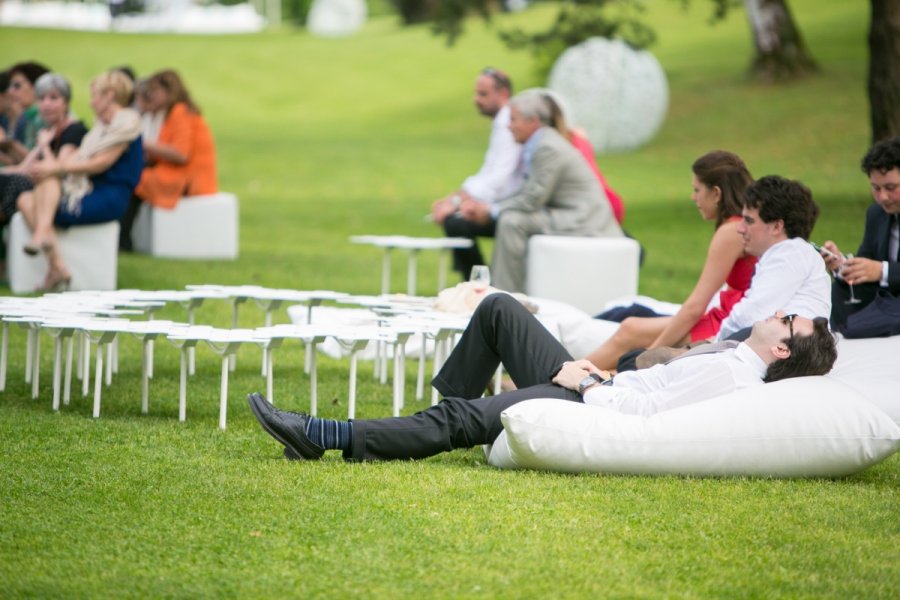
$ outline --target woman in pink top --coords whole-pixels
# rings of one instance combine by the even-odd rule
[[[552,118],[551,122],[553,127],[575,147],[582,155],[593,171],[602,187],[609,202],[617,222],[621,225],[624,219],[624,206],[621,198],[607,183],[596,162],[593,146],[582,131],[574,128],[569,128],[563,115],[559,102],[549,93],[544,93],[544,98],[551,111]]]

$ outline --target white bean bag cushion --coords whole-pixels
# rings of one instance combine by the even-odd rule
[[[860,393],[868,400],[886,412],[896,423],[900,424],[900,335],[884,338],[840,339],[838,343],[838,357],[833,369],[826,377],[842,382]]]
[[[489,464],[503,468],[525,468],[564,472],[589,472],[631,474],[674,474],[704,476],[825,477],[849,475],[877,463],[900,449],[900,427],[880,409],[863,399],[859,393],[837,381],[823,377],[805,377],[745,389],[706,401],[647,417],[628,415],[606,408],[550,399],[531,400],[510,407],[501,415],[505,430],[487,451]]]

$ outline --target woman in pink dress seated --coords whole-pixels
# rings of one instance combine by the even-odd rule
[[[673,317],[629,317],[624,320],[614,335],[601,346],[586,357],[599,368],[610,370],[615,369],[619,358],[626,352],[634,348],[654,348],[664,346],[676,346],[707,339],[717,335],[722,322],[749,287],[756,261],[756,257],[745,255],[742,237],[736,232],[741,219],[741,198],[744,191],[752,182],[752,178],[743,161],[736,155],[723,151],[713,151],[697,159],[692,166],[693,176],[691,198],[704,220],[716,222],[715,230],[709,245],[706,260],[699,279],[691,293]],[[717,293],[719,306],[706,310]]]
[[[596,176],[604,191],[617,222],[622,225],[624,218],[624,207],[622,199],[609,185],[600,171],[596,161],[594,149],[584,132],[578,129],[569,127],[564,117],[560,103],[549,90],[544,90],[543,97],[551,111],[552,119],[552,126],[580,152]]]

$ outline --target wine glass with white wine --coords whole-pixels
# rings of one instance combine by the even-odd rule
[[[861,300],[855,297],[854,290],[854,285],[848,281],[847,281],[850,291],[850,298],[844,302],[847,304],[857,304],[861,302]],[[841,266],[841,272],[843,272],[844,268],[849,260],[853,258],[853,254],[847,254],[844,261]]]

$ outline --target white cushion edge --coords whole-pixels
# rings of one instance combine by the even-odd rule
[[[609,409],[551,399],[530,400],[512,406],[500,416],[505,428],[490,450],[488,463],[501,468],[523,468],[564,472],[711,476],[830,477],[850,475],[881,461],[900,449],[900,427],[885,413],[847,385],[822,377],[807,377],[783,381],[738,391],[707,401],[646,417],[623,414]]]

